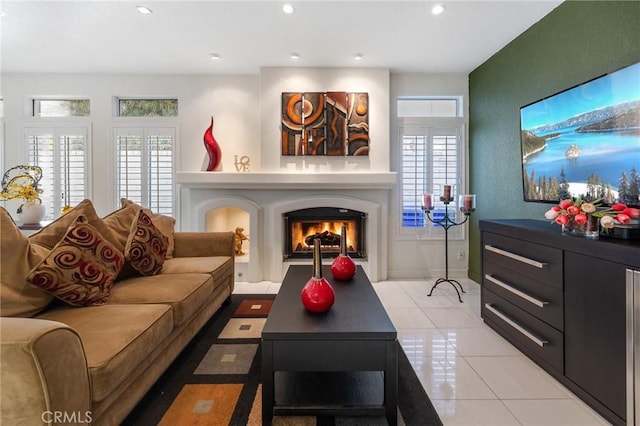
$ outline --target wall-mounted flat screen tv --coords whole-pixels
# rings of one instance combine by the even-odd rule
[[[602,199],[604,205],[621,202],[631,206],[640,206],[640,66],[639,62],[522,107],[520,113],[524,201],[539,202],[554,202],[571,197],[580,197],[590,201]]]

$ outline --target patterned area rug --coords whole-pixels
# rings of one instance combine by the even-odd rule
[[[261,392],[260,381],[261,367],[260,336],[275,295],[233,295],[230,304],[223,306],[203,328],[124,421],[122,425],[168,425],[172,426],[215,425],[261,425]],[[399,384],[399,399],[398,425],[443,425],[405,355],[399,346],[398,356]],[[274,416],[273,425],[318,426],[341,425],[387,425],[385,417],[340,417],[328,416],[316,417]]]

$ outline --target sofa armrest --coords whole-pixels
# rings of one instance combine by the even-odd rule
[[[175,246],[173,256],[176,257],[197,257],[220,256],[235,256],[234,245],[234,232],[176,232],[174,235],[174,242]]]
[[[89,373],[83,345],[77,332],[67,325],[53,321],[25,318],[1,317],[0,325],[0,424],[86,424],[91,422],[91,391]]]

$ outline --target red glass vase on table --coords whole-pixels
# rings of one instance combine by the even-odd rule
[[[301,294],[301,299],[304,307],[309,311],[319,313],[328,311],[333,305],[335,298],[335,293],[333,288],[327,280],[322,275],[322,268],[320,244],[320,239],[314,239],[313,268],[313,275],[303,288]]]
[[[331,266],[331,271],[333,276],[336,280],[345,281],[351,280],[355,276],[356,270],[356,265],[352,258],[347,253],[347,229],[346,225],[342,225],[341,232],[340,249],[340,253],[334,260]]]

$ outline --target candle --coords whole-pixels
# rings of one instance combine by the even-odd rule
[[[430,194],[424,194],[424,202],[423,204],[425,209],[431,209],[432,207],[432,195]]]
[[[468,214],[474,211],[475,207],[476,195],[474,194],[465,194],[463,195],[459,195],[459,203],[460,209],[463,213]]]
[[[451,199],[451,185],[444,185],[444,191],[443,195],[444,201],[450,201]]]
[[[473,208],[473,199],[472,195],[464,195],[463,200],[463,206],[465,210],[472,210]]]

